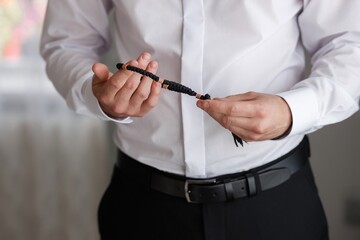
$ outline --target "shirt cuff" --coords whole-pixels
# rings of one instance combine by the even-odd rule
[[[286,101],[288,105],[291,110],[292,116],[292,126],[291,131],[288,136],[300,134],[305,134],[311,132],[317,122],[319,118],[319,112],[317,98],[315,94],[311,88],[299,88],[284,92],[276,94],[281,97]]]
[[[92,78],[90,78],[83,83],[82,92],[83,98],[86,105],[89,111],[93,113],[98,118],[102,120],[108,121],[112,121],[118,123],[124,123],[129,124],[127,123],[132,123],[133,121],[130,117],[120,118],[113,118],[107,115],[102,109],[97,99],[94,95],[92,89]]]

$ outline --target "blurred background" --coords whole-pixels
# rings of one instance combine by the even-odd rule
[[[113,163],[115,159],[115,150],[111,135],[112,125],[98,120],[76,115],[68,109],[46,76],[44,63],[39,54],[39,39],[47,0],[0,0],[0,240],[99,240],[97,228],[97,206],[110,178]],[[343,122],[326,127],[310,135],[312,146],[312,156],[311,161],[320,193],[328,217],[331,240],[360,240],[360,143],[360,112]],[[102,57],[104,62],[114,63],[115,59],[111,51]]]
[[[96,222],[98,202],[109,180],[112,168],[113,147],[110,134],[110,126],[103,122],[77,115],[70,111],[46,77],[45,65],[39,54],[39,39],[47,0],[0,0],[0,240],[92,240],[99,239]]]

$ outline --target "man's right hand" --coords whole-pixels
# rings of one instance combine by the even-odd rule
[[[120,70],[113,74],[108,69],[106,65],[99,63],[95,63],[92,68],[94,74],[92,84],[92,89],[95,96],[98,100],[101,107],[107,115],[113,118],[124,118],[129,116],[142,117],[157,105],[161,91],[161,84],[149,78],[127,70]],[[148,53],[143,53],[135,60],[129,61],[127,64],[138,67],[155,74],[158,68],[158,63],[155,61],[151,61],[151,55]]]

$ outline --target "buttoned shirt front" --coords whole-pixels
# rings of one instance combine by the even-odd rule
[[[305,135],[326,125],[342,121],[358,110],[360,85],[360,0],[230,0],[226,1],[210,0],[104,0],[100,1],[78,0],[49,0],[41,44],[42,54],[47,63],[47,72],[55,87],[66,100],[69,106],[78,113],[116,122],[115,143],[124,152],[139,161],[162,170],[191,177],[202,178],[243,171],[265,164],[283,155],[295,147]],[[110,46],[112,33],[120,63],[137,57],[141,52],[148,51],[159,64],[157,75],[187,86],[200,93],[208,93],[213,97],[221,97],[253,91],[279,95],[285,99],[291,110],[293,118],[292,130],[285,139],[245,143],[244,147],[236,147],[230,132],[196,106],[196,99],[190,96],[163,90],[158,105],[148,114],[142,118],[112,119],[104,114],[92,92],[91,84],[92,74],[91,67]],[[312,67],[310,74],[305,76],[305,49],[310,54]],[[113,11],[114,27],[110,28],[108,14]]]

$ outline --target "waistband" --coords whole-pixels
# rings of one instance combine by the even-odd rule
[[[208,203],[230,201],[235,199],[255,196],[259,192],[268,190],[277,186],[285,182],[295,173],[305,165],[310,155],[310,150],[308,137],[306,135],[299,145],[288,153],[281,157],[265,165],[243,172],[224,175],[212,178],[202,179],[187,178],[182,176],[165,172],[141,163],[125,154],[119,150],[116,166],[126,176],[136,182],[146,185],[152,189],[168,195],[185,199],[190,203]]]

